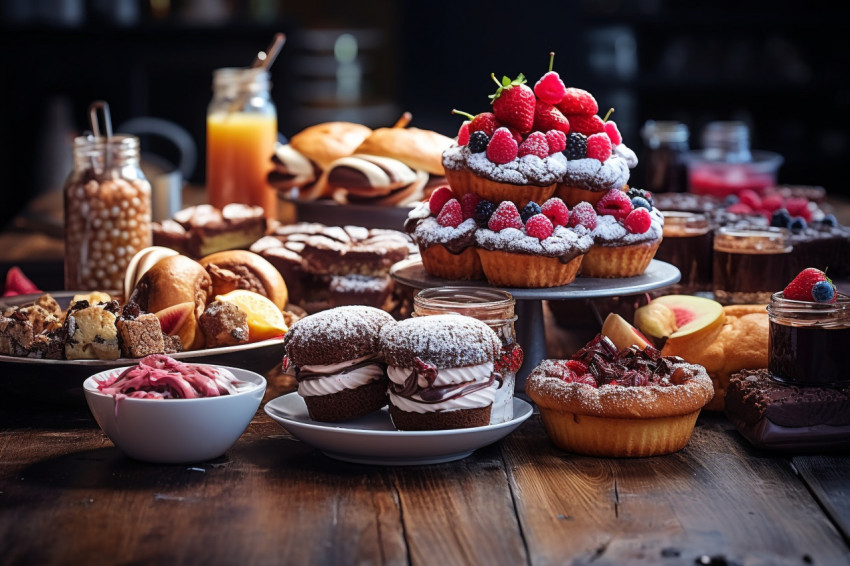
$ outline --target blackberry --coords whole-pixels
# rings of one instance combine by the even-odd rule
[[[577,132],[573,132],[568,135],[567,146],[565,153],[568,160],[573,160],[586,158],[587,154],[587,136]]]
[[[788,228],[794,232],[798,232],[804,230],[807,226],[805,219],[801,217],[794,217],[789,224]]]
[[[652,210],[652,206],[649,201],[645,198],[641,196],[635,196],[631,198],[631,202],[634,209],[635,208],[642,207],[650,211]]]
[[[791,223],[792,219],[787,209],[779,208],[772,213],[771,219],[770,226],[774,227],[785,228],[789,228]]]
[[[475,213],[474,217],[476,222],[479,227],[483,228],[487,227],[491,216],[496,209],[496,205],[492,202],[487,200],[482,200],[475,206]]]
[[[467,144],[467,146],[472,153],[480,153],[485,151],[489,143],[490,139],[485,132],[479,130],[472,133]]]
[[[524,224],[533,216],[541,213],[541,207],[535,201],[531,201],[521,210],[521,218]]]

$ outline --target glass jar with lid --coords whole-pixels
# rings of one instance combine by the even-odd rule
[[[513,417],[513,402],[516,374],[522,364],[523,352],[516,339],[515,324],[517,317],[514,313],[515,300],[511,294],[502,290],[484,287],[457,287],[437,287],[420,291],[414,297],[414,310],[412,317],[454,313],[473,317],[485,323],[496,332],[502,343],[501,357],[496,363],[495,369],[501,376],[501,383],[491,411],[491,424],[510,421]]]
[[[139,159],[139,138],[128,135],[82,136],[75,138],[73,145],[74,167],[64,185],[64,214],[65,236],[64,273],[65,288],[84,291],[102,291],[123,295],[123,284],[126,267],[136,252],[152,245],[151,216],[151,186],[141,169]]]
[[[645,179],[643,188],[653,192],[685,192],[687,188],[687,164],[689,148],[689,130],[686,124],[676,121],[661,121],[649,120],[644,125],[641,131],[645,147],[642,161],[645,165]]]

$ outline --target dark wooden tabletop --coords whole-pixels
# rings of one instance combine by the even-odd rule
[[[677,454],[641,459],[616,459],[578,456],[561,451],[549,442],[537,413],[506,438],[456,462],[426,466],[380,467],[339,462],[297,440],[260,409],[242,438],[220,459],[196,465],[153,465],[126,458],[100,430],[85,406],[46,407],[4,394],[0,410],[0,564],[299,564],[533,565],[556,564],[710,564],[721,565],[850,564],[850,454],[781,455],[754,450],[721,413],[702,413],[689,444]],[[284,378],[272,378],[263,404],[292,387]]]

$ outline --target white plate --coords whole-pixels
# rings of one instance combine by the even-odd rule
[[[399,431],[394,428],[386,408],[357,419],[340,423],[325,423],[312,420],[309,416],[303,399],[295,392],[270,400],[264,407],[265,412],[295,437],[313,446],[331,458],[354,463],[378,465],[423,465],[449,462],[467,457],[476,450],[504,438],[530,417],[533,411],[530,404],[518,398],[513,399],[514,418],[508,422],[481,427],[435,431]]]

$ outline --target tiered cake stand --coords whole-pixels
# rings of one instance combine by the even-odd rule
[[[636,295],[678,283],[682,274],[674,265],[653,259],[643,275],[628,278],[608,279],[577,277],[573,283],[564,286],[538,289],[516,288],[499,288],[513,295],[516,302],[517,321],[515,325],[517,340],[524,352],[523,364],[517,375],[517,392],[523,392],[526,377],[546,356],[546,341],[543,308],[543,300],[579,300]],[[488,286],[487,282],[451,280],[433,277],[425,271],[420,259],[414,258],[397,263],[389,274],[398,282],[417,289],[451,286],[466,286],[475,287]]]

